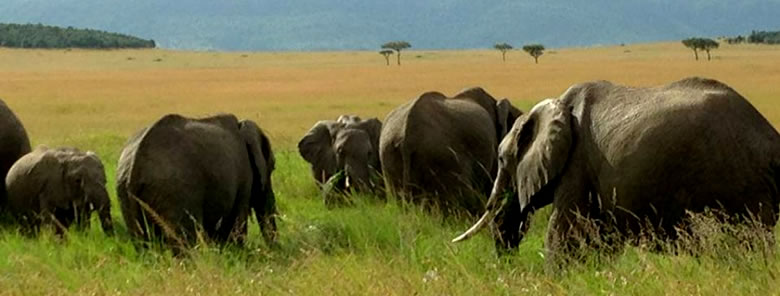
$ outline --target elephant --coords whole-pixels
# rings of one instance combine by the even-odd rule
[[[376,118],[364,120],[354,115],[342,115],[336,121],[330,120],[325,120],[317,122],[298,143],[298,149],[301,156],[311,164],[311,168],[314,179],[321,185],[327,183],[340,172],[343,172],[344,178],[340,178],[336,184],[338,191],[348,191],[353,188],[359,191],[378,191],[381,186],[381,165],[379,159],[379,138],[382,127],[382,123]],[[326,204],[330,203],[326,195]]]
[[[505,99],[498,101],[480,87],[466,89],[450,98],[438,92],[427,92],[393,110],[387,115],[380,137],[380,158],[386,185],[398,198],[405,199],[429,209],[435,209],[446,216],[478,215],[484,208],[484,198],[488,195],[497,165],[496,155],[498,142],[522,112]]]
[[[26,131],[20,120],[16,116],[10,109],[2,99],[0,99],[0,176],[1,180],[5,180],[7,174],[12,165],[20,158],[31,151],[31,145]],[[0,182],[0,213],[4,212],[4,208],[7,202],[7,195],[5,182]]]
[[[271,180],[275,162],[269,139],[252,120],[239,120],[233,114],[220,114],[200,119],[190,118],[177,114],[168,114],[129,138],[120,155],[117,172],[117,193],[123,217],[132,236],[139,239],[148,241],[155,237],[162,237],[163,242],[178,251],[195,244],[197,238],[205,238],[220,244],[231,243],[242,245],[246,238],[250,211],[254,210],[263,237],[267,244],[273,245],[276,239],[276,202]]]
[[[593,81],[572,86],[559,97],[540,102],[528,113],[519,118],[499,146],[499,171],[483,216],[468,230],[452,241],[467,239],[493,221],[496,227],[495,242],[499,253],[517,248],[528,228],[532,215],[536,210],[552,204],[545,244],[547,266],[563,266],[566,262],[580,260],[582,251],[600,246],[593,242],[606,242],[607,250],[621,247],[620,241],[635,242],[652,235],[660,242],[673,242],[683,234],[679,229],[689,229],[692,214],[717,212],[725,223],[759,225],[758,229],[770,235],[778,217],[780,174],[780,136],[770,123],[739,93],[719,81],[697,77],[691,77],[660,86],[637,88],[618,85],[605,81]]]
[[[42,224],[53,226],[56,234],[61,237],[73,222],[82,230],[90,225],[90,217],[93,212],[98,213],[103,231],[109,235],[113,234],[113,225],[110,211],[111,205],[106,186],[106,178],[103,163],[93,151],[82,152],[78,149],[69,147],[51,148],[39,145],[36,149],[20,158],[10,169],[5,180],[8,196],[8,210],[28,233],[37,233]]]

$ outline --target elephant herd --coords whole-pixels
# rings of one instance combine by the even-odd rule
[[[465,240],[489,225],[495,225],[494,240],[499,252],[518,248],[535,211],[552,204],[546,242],[547,260],[553,262],[560,254],[578,253],[582,237],[612,235],[628,239],[649,231],[668,239],[676,239],[690,214],[718,210],[729,223],[757,222],[758,228],[771,235],[780,213],[780,134],[747,100],[731,88],[715,80],[693,77],[656,87],[635,88],[599,81],[574,85],[557,98],[544,99],[525,114],[505,99],[497,100],[481,88],[469,88],[451,97],[430,91],[392,110],[382,121],[350,115],[317,122],[298,143],[298,152],[311,166],[312,177],[326,192],[325,205],[333,206],[332,195],[349,196],[351,192],[365,192],[379,196],[392,195],[399,201],[458,218],[482,216],[472,227],[453,241]],[[122,150],[117,169],[117,195],[127,230],[136,238],[149,241],[156,236],[173,245],[191,245],[201,234],[218,243],[241,243],[246,239],[249,218],[253,210],[266,243],[273,244],[277,236],[276,203],[271,177],[276,162],[268,138],[254,122],[226,114],[196,120],[171,113],[131,136]],[[0,169],[5,180],[0,197],[0,209],[26,232],[35,233],[43,225],[51,225],[59,235],[73,223],[81,227],[88,225],[90,214],[96,212],[106,234],[113,231],[103,163],[93,152],[69,148],[31,147],[22,124],[4,103],[0,103]],[[595,234],[587,229],[594,221],[601,227]]]

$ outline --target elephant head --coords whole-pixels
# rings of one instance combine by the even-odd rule
[[[523,113],[511,104],[508,99],[496,100],[482,88],[478,87],[472,87],[464,90],[454,96],[453,99],[461,99],[470,100],[478,104],[487,111],[493,120],[496,131],[497,139],[502,139],[507,133],[515,121]]]
[[[253,173],[250,206],[254,211],[262,233],[266,243],[271,244],[276,241],[277,231],[277,227],[275,218],[277,214],[275,195],[272,187],[271,174],[275,168],[275,160],[269,140],[256,123],[250,120],[242,120],[239,128],[241,135],[245,142]]]
[[[327,120],[316,123],[298,143],[299,152],[304,159],[311,164],[313,176],[320,183],[325,183],[342,171],[344,178],[337,184],[340,190],[348,190],[354,187],[361,190],[376,188],[377,184],[373,181],[376,174],[381,171],[378,152],[379,140],[382,124],[377,118],[362,120],[356,116],[348,116],[342,115],[337,121]]]
[[[70,193],[69,196],[76,197],[83,197],[75,204],[79,204],[82,209],[78,212],[82,214],[76,219],[82,227],[91,212],[96,211],[100,219],[101,225],[105,233],[109,234],[113,234],[113,225],[110,213],[110,201],[108,193],[106,189],[106,179],[104,166],[101,161],[95,153],[90,150],[83,154],[77,150],[59,150],[55,153],[61,154],[58,157],[65,171],[63,176],[66,190]]]
[[[500,213],[507,212],[520,214],[513,219],[519,219],[510,230],[502,232],[497,239],[504,245],[515,245],[519,243],[528,227],[528,222],[533,211],[552,202],[552,195],[544,189],[550,186],[565,170],[572,144],[571,112],[558,100],[548,99],[539,103],[529,113],[519,117],[513,127],[499,145],[499,169],[484,215],[468,230],[452,241],[458,242],[469,238],[480,230]]]

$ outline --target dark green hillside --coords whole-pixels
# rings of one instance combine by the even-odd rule
[[[125,48],[155,48],[155,40],[145,40],[132,36],[121,34],[89,29],[77,29],[72,27],[64,28],[39,24],[4,24],[0,23],[0,46],[4,47],[21,48],[91,48],[102,49]]]

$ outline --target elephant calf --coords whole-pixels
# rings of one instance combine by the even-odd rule
[[[133,136],[126,144],[120,156],[117,172],[117,193],[124,219],[132,235],[138,238],[149,239],[153,236],[164,238],[166,242],[176,247],[183,247],[194,243],[199,232],[220,243],[231,242],[242,243],[247,233],[247,223],[250,210],[254,210],[262,233],[267,243],[272,243],[276,236],[276,208],[271,176],[275,163],[269,140],[256,124],[249,120],[239,121],[234,115],[226,114],[200,119],[189,118],[170,113]]]
[[[60,236],[74,221],[81,229],[88,227],[91,213],[97,212],[100,218],[102,228],[108,235],[113,232],[109,197],[105,187],[106,179],[103,164],[96,154],[90,151],[84,152],[74,148],[49,148],[41,146],[20,158],[9,170],[5,182],[8,193],[8,210],[27,231],[36,233],[42,224],[55,226],[55,232]]]
[[[334,176],[340,176],[339,172],[343,173],[343,178],[336,180],[336,189],[340,191],[348,191],[353,188],[363,191],[372,191],[380,188],[381,168],[378,150],[382,123],[376,118],[365,120],[353,115],[342,115],[336,121],[326,120],[317,122],[298,143],[298,151],[304,159],[311,164],[312,173],[316,181],[321,184],[331,182]],[[328,195],[325,203],[329,204]]]

